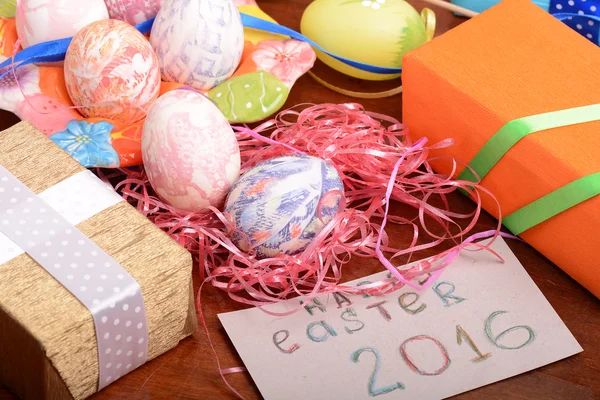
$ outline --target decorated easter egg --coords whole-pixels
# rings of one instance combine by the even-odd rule
[[[416,10],[404,0],[315,0],[306,8],[301,20],[301,32],[320,45],[329,52],[352,60],[389,68],[401,68],[403,54],[423,44],[432,37],[435,26],[435,18],[430,10],[425,9],[422,18]],[[381,80],[397,78],[400,74],[379,74],[367,72],[349,66],[317,50],[318,59],[340,72],[360,79]]]
[[[136,25],[152,18],[156,16],[160,8],[160,0],[104,0],[107,7],[110,18],[121,20],[129,23],[133,25]]]
[[[20,0],[19,12],[16,13],[16,25],[18,33],[22,40],[21,45],[25,48],[43,42],[71,37],[92,22],[109,19],[109,15],[104,0]]]
[[[337,171],[332,165],[319,158],[300,155],[294,155],[274,158],[259,164],[247,172],[233,185],[226,200],[225,211],[234,218],[236,229],[231,240],[243,251],[253,250],[259,258],[273,257],[280,253],[292,255],[304,250],[315,237],[336,214],[343,194],[343,184]]]
[[[160,86],[160,75],[157,57],[149,43],[141,33],[127,23],[113,19],[95,22],[87,26],[75,35],[66,53],[64,69],[66,87],[73,102],[85,117],[99,117],[132,123],[143,118],[152,102],[158,97]]]
[[[142,157],[149,180],[156,193],[166,202],[178,208],[190,211],[199,211],[210,206],[218,207],[222,205],[229,189],[239,176],[240,166],[240,154],[236,137],[230,125],[218,108],[208,99],[196,91],[188,89],[176,89],[161,96],[151,107],[144,124],[142,140]]]
[[[244,42],[243,29],[239,12],[234,5],[232,0],[171,0],[163,5],[158,13],[151,32],[150,41],[159,58],[163,80],[181,83],[202,90],[208,90],[224,81],[233,74],[241,59]]]

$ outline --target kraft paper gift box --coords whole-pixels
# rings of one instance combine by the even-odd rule
[[[593,293],[600,298],[600,267],[596,253],[600,246],[600,199],[597,195],[599,190],[600,153],[600,77],[596,72],[600,63],[600,49],[528,0],[506,0],[406,55],[403,61],[403,117],[413,137],[428,137],[431,144],[446,138],[455,138],[454,146],[434,152],[433,156],[448,156],[472,165],[490,164],[489,173],[480,174],[482,185],[493,193],[499,201],[506,226],[525,240]],[[497,206],[490,197],[483,195],[483,207],[498,218]],[[440,159],[433,165],[438,172],[451,173],[452,162]],[[477,179],[459,163],[457,176],[473,181]],[[556,121],[571,120],[571,124]]]
[[[114,356],[125,357],[131,338],[107,333],[97,340],[95,323],[90,310],[27,253],[14,256],[7,253],[6,236],[0,247],[0,380],[19,397],[25,399],[84,399],[99,389],[99,348]],[[194,332],[197,325],[191,281],[192,262],[191,255],[127,203],[113,197],[112,205],[76,224],[79,234],[89,239],[122,267],[139,285],[143,299],[143,307],[130,307],[125,303],[118,305],[135,317],[144,307],[147,324],[147,353],[138,354],[150,360],[173,348],[184,338]],[[66,153],[28,123],[21,123],[8,130],[0,133],[0,165],[36,194],[45,193],[56,201],[64,190],[50,192],[59,185],[87,174],[88,185],[102,185],[104,190],[111,190]],[[136,367],[123,364],[107,365],[118,375],[107,377],[108,383]],[[90,280],[90,290],[104,279],[114,279],[115,269],[108,268],[106,274]],[[59,201],[76,202],[68,206],[72,215],[79,207],[82,214],[89,211],[86,204],[77,204],[76,200],[66,198]],[[124,318],[120,321],[114,320],[114,329],[136,329]],[[0,221],[7,216],[7,208],[5,204],[0,211]],[[94,206],[95,198],[89,199],[89,207]],[[70,187],[75,190],[71,197],[77,197],[78,188]],[[104,339],[112,344],[99,346]],[[0,184],[1,191],[9,190]],[[115,278],[123,280],[123,273]],[[86,257],[75,252],[74,256]]]

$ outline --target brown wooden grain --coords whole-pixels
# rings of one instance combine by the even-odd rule
[[[485,399],[577,399],[585,400],[600,399],[600,301],[528,245],[517,241],[507,242],[528,272],[584,349],[583,353],[525,374],[457,396],[454,399],[474,400]],[[93,400],[192,399],[205,400],[235,398],[223,383],[217,371],[217,365],[204,331],[200,329],[194,336],[183,341],[177,348],[150,362],[94,396]],[[225,294],[207,285],[202,292],[202,302],[206,323],[223,368],[242,366],[241,361],[217,319],[217,313],[232,311],[242,307],[229,299]],[[305,75],[291,91],[286,107],[302,103],[334,103],[357,102],[357,100],[327,90]],[[262,9],[281,23],[298,30],[302,12],[311,0],[258,0]],[[364,82],[341,75],[318,63],[313,71],[332,83],[352,90],[379,91],[395,87],[399,82]],[[401,118],[401,95],[385,99],[360,101],[367,109]],[[374,260],[354,260],[345,268],[344,277],[350,280],[382,270],[381,265]],[[260,395],[247,372],[228,376],[229,382],[248,399],[259,399]],[[438,18],[437,35],[465,21],[444,10],[433,8]],[[451,204],[455,209],[467,210],[472,207],[470,201],[458,195],[451,196]],[[485,214],[477,225],[477,230],[491,229],[496,222]],[[390,236],[400,244],[407,239],[405,232],[390,226]],[[6,128],[17,120],[6,113],[0,113],[0,128]],[[14,398],[0,387],[0,399],[6,400]],[[419,10],[426,5],[422,1],[408,0]],[[432,255],[437,251],[433,250],[419,255]],[[196,288],[200,278],[196,273]]]

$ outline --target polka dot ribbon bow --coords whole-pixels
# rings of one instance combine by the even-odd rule
[[[0,164],[0,265],[25,252],[76,297],[92,314],[96,332],[99,368],[98,391],[146,362],[148,355],[148,332],[144,302],[139,284],[122,266],[78,229],[74,225],[109,207],[122,199],[87,170],[79,173],[37,195]]]
[[[599,45],[600,21],[600,0],[551,0],[549,8],[549,12],[562,21],[567,25],[594,43]]]

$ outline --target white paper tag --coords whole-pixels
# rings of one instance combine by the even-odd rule
[[[267,399],[368,399],[375,396],[379,399],[438,399],[448,397],[534,369],[580,352],[582,349],[503,240],[499,239],[491,246],[507,261],[503,264],[485,252],[464,252],[430,287],[422,291],[404,288],[392,294],[374,297],[344,295],[324,296],[308,303],[298,312],[286,317],[273,317],[256,308],[218,315],[221,321],[263,396]],[[266,308],[273,311],[284,312],[298,308],[300,298]],[[376,281],[386,277],[387,273],[383,272],[355,282]]]

